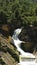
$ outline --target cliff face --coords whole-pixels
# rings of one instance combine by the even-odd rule
[[[11,26],[7,24],[4,25],[1,25],[0,28],[0,61],[1,59],[0,64],[3,65],[1,64],[6,65],[16,65],[19,61],[19,53],[16,49],[16,48],[11,42],[11,37],[13,33],[13,31],[17,28],[19,27],[15,27],[15,29],[13,25],[11,25]],[[34,50],[34,54],[37,50],[37,27],[35,27],[25,26],[22,31],[20,35],[19,34],[19,39],[25,41],[27,43],[25,44],[21,44],[22,49],[25,51],[33,53]],[[13,26],[13,27],[12,28],[12,26]]]

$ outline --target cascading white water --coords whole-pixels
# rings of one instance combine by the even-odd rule
[[[23,51],[20,46],[22,42],[23,44],[23,41],[19,40],[18,35],[21,33],[22,29],[23,28],[19,28],[15,30],[12,37],[14,45],[16,46],[18,51],[19,51],[21,55],[23,55],[35,58],[35,56],[33,54]]]
[[[23,51],[23,49],[21,49],[21,45],[20,47],[21,43],[26,43],[23,41],[19,40],[18,35],[21,33],[22,29],[23,28],[19,28],[15,30],[12,37],[13,43],[16,47],[17,49],[20,53],[19,58],[20,56],[20,55],[25,57],[23,58],[27,58],[34,59],[34,62],[33,60],[31,61],[27,61],[29,62],[25,61],[27,62],[21,60],[21,58],[18,64],[19,65],[36,65],[35,59],[36,60],[34,55],[30,53]],[[27,60],[28,60],[29,59],[27,59]]]

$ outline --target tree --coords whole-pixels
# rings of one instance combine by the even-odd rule
[[[32,3],[34,2],[30,0],[0,0],[0,16],[2,11],[3,15],[7,15],[5,17],[7,18],[7,22],[11,22],[10,23],[15,20],[18,22],[18,20],[22,21],[22,24],[26,23],[27,25],[29,23],[30,24],[34,22],[34,17],[37,22],[37,3],[36,2]],[[4,17],[4,19],[5,19],[5,18]],[[1,21],[1,20],[0,19],[0,21]],[[4,21],[3,20],[3,22],[4,22]]]

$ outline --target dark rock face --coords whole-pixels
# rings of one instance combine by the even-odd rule
[[[25,51],[29,52],[33,52],[35,48],[37,51],[37,27],[34,27],[26,26],[22,31],[20,35],[20,39],[26,42],[25,46],[23,43],[21,46],[24,50]]]

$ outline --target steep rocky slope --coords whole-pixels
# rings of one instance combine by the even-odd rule
[[[17,50],[15,49],[17,48],[13,48],[15,47],[11,44],[10,43],[7,39],[2,36],[1,35],[0,33],[0,65],[16,65],[18,62],[19,58],[19,54]]]

